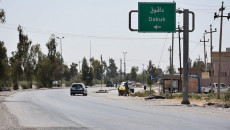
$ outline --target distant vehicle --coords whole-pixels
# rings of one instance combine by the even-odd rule
[[[87,96],[87,87],[82,83],[73,83],[71,86],[70,91],[70,95],[81,94],[83,94],[83,96]]]
[[[229,88],[230,90],[230,87],[229,87],[223,83],[220,83],[220,92],[223,93],[227,91]],[[201,89],[203,94],[204,93],[210,93],[211,91],[211,86],[207,86],[209,87],[202,87]],[[218,85],[218,83],[213,83],[212,86],[213,84],[213,89],[214,93],[217,93]]]
[[[135,83],[133,82],[128,82],[128,85],[131,92],[134,93]]]
[[[107,81],[106,86],[107,87],[114,87],[114,83],[110,81]]]
[[[121,96],[125,94],[126,92],[125,87],[125,83],[127,82],[121,82],[121,83],[118,88],[119,97],[120,96]],[[129,94],[130,92],[134,93],[134,89],[135,85],[131,82],[128,82],[128,86],[130,91]]]
[[[60,82],[58,81],[53,81],[52,85],[58,87],[60,87]]]

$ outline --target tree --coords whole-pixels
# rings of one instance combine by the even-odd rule
[[[93,77],[93,71],[92,67],[89,67],[87,61],[85,57],[83,58],[82,67],[82,81],[84,81],[86,85],[92,85]]]
[[[133,66],[131,69],[131,73],[130,71],[131,78],[130,76],[131,80],[136,81],[137,77],[138,67]]]
[[[95,60],[93,57],[91,60],[92,65],[93,69],[92,67],[93,71],[93,74],[95,79],[100,80],[102,79],[103,67],[103,65],[99,62],[101,61]]]
[[[36,71],[37,79],[38,82],[40,87],[52,87],[52,83],[55,79],[56,80],[60,79],[60,77],[62,70],[63,62],[60,53],[56,52],[56,45],[55,36],[53,35],[52,34],[49,40],[46,45],[48,49],[48,55],[45,55],[38,51],[38,63],[36,67]],[[70,75],[66,74],[67,75],[65,78],[69,79],[68,76]]]
[[[170,73],[171,71],[171,67],[169,66],[167,66],[166,71],[166,73]],[[172,71],[173,73],[177,73],[176,72],[174,65],[173,64]]]
[[[17,82],[19,78],[22,80],[25,78],[26,78],[27,82],[29,78],[30,77],[26,77],[27,75],[28,74],[24,74],[27,72],[25,68],[27,67],[28,63],[27,64],[29,57],[29,52],[32,41],[29,40],[28,36],[23,33],[23,30],[21,26],[19,25],[18,29],[17,29],[19,33],[19,43],[17,45],[17,51],[13,52],[12,53],[12,57],[10,58],[11,72],[11,76],[13,80],[14,85],[14,89],[18,89],[18,85]]]
[[[71,76],[70,71],[70,70],[67,65],[64,65],[63,67],[63,71],[64,71],[63,75],[66,81],[70,81]]]
[[[0,23],[5,23],[6,22],[5,19],[6,19],[5,15],[5,11],[2,9],[0,9]]]
[[[71,78],[77,75],[78,71],[77,68],[78,64],[73,62],[72,63],[70,66],[70,74]]]
[[[202,68],[204,68],[205,67],[204,62],[200,60],[197,60],[193,62],[193,68],[197,67]]]
[[[27,61],[24,68],[25,75],[28,83],[29,83],[29,87],[32,88],[32,81],[33,77],[35,74],[35,69],[37,64],[38,58],[38,52],[40,48],[40,45],[39,44],[35,44],[37,45],[34,45],[30,48],[30,52],[28,56]]]
[[[7,81],[9,81],[9,68],[7,54],[7,50],[4,46],[4,42],[0,41],[0,87],[8,86],[7,85]]]
[[[48,56],[50,60],[52,65],[54,64],[54,62],[56,54],[56,46],[55,35],[52,34],[47,44],[46,45],[48,49]]]
[[[107,69],[106,75],[110,78],[115,78],[117,75],[117,68],[113,59],[111,57],[109,60],[109,65]]]
[[[50,58],[49,60],[48,56],[44,56],[41,60],[41,61],[38,62],[37,69],[37,77],[38,85],[39,89],[41,87],[48,87],[48,88],[52,87],[52,68]]]
[[[153,65],[151,60],[150,59],[149,64],[147,67],[147,73],[151,75],[155,74],[156,68],[154,64]]]

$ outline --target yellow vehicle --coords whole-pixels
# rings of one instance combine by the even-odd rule
[[[118,95],[121,96],[125,95],[126,94],[125,83],[127,82],[123,82],[119,85],[118,90]],[[132,93],[130,92],[132,91],[128,90],[128,94]]]

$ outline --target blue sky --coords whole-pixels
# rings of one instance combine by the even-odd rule
[[[90,42],[91,40],[92,56],[93,57],[100,60],[101,53],[108,64],[109,58],[113,58],[116,62],[118,69],[120,68],[120,59],[124,57],[122,52],[127,52],[126,56],[127,72],[130,72],[131,66],[138,66],[141,71],[143,67],[142,64],[145,64],[145,69],[150,59],[157,66],[159,65],[164,71],[169,64],[169,53],[168,49],[171,44],[171,33],[145,33],[131,32],[128,28],[128,14],[130,10],[138,10],[138,2],[172,2],[172,0],[158,0],[154,1],[146,0],[96,0],[27,0],[0,0],[0,8],[3,8],[6,12],[6,23],[0,25],[0,40],[5,42],[8,52],[8,56],[11,56],[11,52],[16,50],[16,48],[18,41],[18,33],[16,29],[19,24],[24,28],[24,32],[32,40],[33,44],[41,43],[42,51],[47,55],[47,49],[45,45],[48,41],[49,37],[53,34],[60,37],[62,36],[66,37],[62,40],[63,48],[63,55],[65,63],[69,64],[80,61],[85,56],[88,60],[90,56]],[[200,41],[203,37],[204,30],[208,30],[211,23],[213,28],[217,28],[218,33],[213,33],[213,41],[214,51],[218,51],[219,37],[219,33],[220,19],[213,20],[214,12],[220,13],[218,11],[221,6],[221,0],[175,0],[177,9],[188,9],[195,12],[195,31],[190,34],[190,57],[193,61],[200,56],[203,60],[203,45]],[[230,40],[229,36],[230,32],[230,22],[224,17],[223,40],[222,49],[224,52],[226,47],[230,47]],[[178,68],[179,66],[179,60],[178,55],[179,51],[178,44],[178,35],[176,32],[175,37],[174,65]],[[230,0],[224,0],[226,9],[223,14],[230,13]],[[134,14],[132,20],[133,28],[137,28],[138,21],[137,14]],[[208,61],[210,61],[210,43],[207,43],[206,47],[208,55]],[[183,15],[177,14],[177,22],[183,23]],[[60,51],[60,46],[58,40],[58,51]],[[209,39],[209,34],[205,37]]]

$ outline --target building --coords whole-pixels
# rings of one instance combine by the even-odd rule
[[[221,67],[220,72],[220,81],[221,83],[225,83],[228,86],[230,86],[230,48],[226,48],[226,52],[221,52],[221,62],[220,69]],[[219,65],[219,52],[214,52],[212,53],[213,63],[213,74],[214,72],[213,82],[218,82],[218,73],[219,69],[218,71]]]

